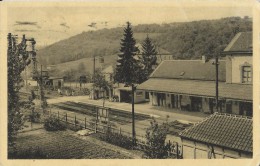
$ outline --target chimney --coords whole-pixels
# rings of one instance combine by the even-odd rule
[[[206,63],[207,61],[206,57],[207,56],[203,55],[201,61],[202,59],[202,63]]]

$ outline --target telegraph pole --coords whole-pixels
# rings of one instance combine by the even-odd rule
[[[95,70],[95,55],[93,55],[93,84],[94,82]]]
[[[132,85],[132,142],[134,147],[135,145],[136,136],[135,129],[135,120],[134,105],[134,94],[135,88],[133,82]]]
[[[219,79],[218,81],[218,70],[219,64],[218,59],[218,55],[215,56],[215,60],[216,74],[216,109],[218,113],[219,108],[218,107],[219,103],[219,99],[217,98],[219,98],[218,83]]]
[[[95,55],[93,55],[93,78],[92,76],[93,88],[92,98],[94,101],[95,97],[95,89],[94,85],[95,79],[94,81],[95,77]]]

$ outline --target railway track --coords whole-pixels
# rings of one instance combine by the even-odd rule
[[[69,102],[65,102],[56,104],[52,104],[52,106],[57,107],[57,108],[73,112],[81,113],[87,115],[87,116],[96,117],[96,112],[93,105],[89,105],[84,103],[78,103],[67,101]],[[132,123],[132,116],[131,112],[126,111],[122,110],[112,109],[109,112],[109,120],[113,122],[113,121],[118,123],[122,125],[124,125],[128,123]],[[151,116],[138,113],[135,113],[135,120],[138,121],[150,119],[150,117]]]

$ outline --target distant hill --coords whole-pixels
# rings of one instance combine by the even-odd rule
[[[50,65],[47,67],[51,76],[57,76],[62,77],[66,76],[71,77],[69,81],[73,81],[78,80],[78,78],[82,75],[88,75],[93,73],[93,67],[94,61],[93,63],[93,58],[81,58],[83,59],[72,61],[66,62],[54,65]],[[100,63],[98,58],[96,58],[95,67],[95,69],[103,69],[110,65],[114,65],[116,61],[117,57],[116,55],[109,55],[104,57],[104,63]]]
[[[154,43],[159,47],[170,52],[176,59],[197,59],[204,55],[209,58],[221,53],[223,50],[235,35],[236,33],[246,31],[252,31],[252,19],[247,17],[243,18],[237,17],[231,17],[215,20],[204,20],[198,21],[163,24],[144,24],[133,26],[134,36],[137,42],[142,42],[148,33]],[[114,55],[116,60],[116,55],[119,51],[120,41],[123,35],[123,27],[119,28],[105,29],[95,31],[85,32],[66,39],[40,49],[37,54],[41,63],[50,65],[61,64],[67,62],[76,61],[85,58],[89,58],[93,56],[105,56],[103,57]]]

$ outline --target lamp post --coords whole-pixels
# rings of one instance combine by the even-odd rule
[[[133,146],[134,146],[136,142],[135,143],[136,139],[135,126],[135,120],[134,105],[134,97],[135,87],[133,83],[132,84],[132,103],[131,101],[132,105],[132,140]]]

